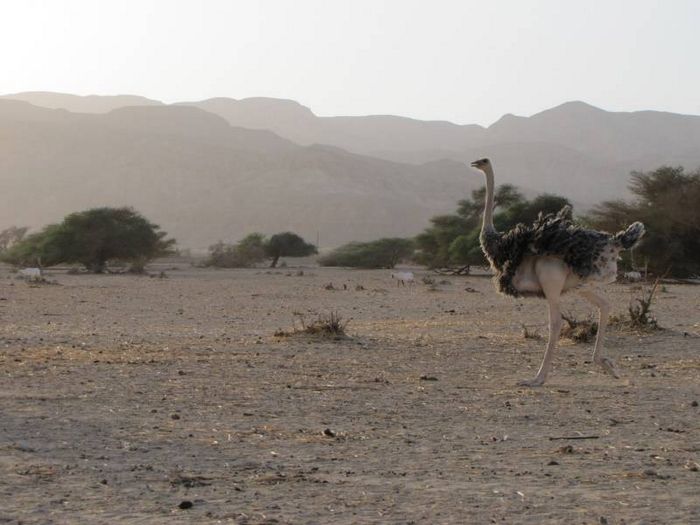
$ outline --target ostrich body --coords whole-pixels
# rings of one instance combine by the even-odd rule
[[[507,233],[497,232],[493,224],[494,194],[494,178],[493,169],[489,159],[481,159],[470,164],[484,173],[486,184],[486,199],[480,238],[482,249],[496,275],[495,280],[499,292],[512,296],[533,295],[546,298],[549,308],[549,337],[542,363],[535,379],[520,382],[520,386],[539,386],[544,383],[550,370],[562,326],[560,295],[575,288],[580,295],[599,309],[599,323],[593,354],[593,361],[615,377],[619,376],[612,361],[601,355],[610,306],[601,289],[604,285],[615,281],[617,274],[617,262],[620,252],[635,246],[645,231],[642,223],[636,221],[625,230],[615,234],[586,229],[576,226],[571,219],[571,208],[567,205],[555,215],[541,216],[530,226],[520,224]]]

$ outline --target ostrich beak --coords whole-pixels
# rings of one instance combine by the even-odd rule
[[[479,164],[479,161],[475,161],[471,162],[471,167],[478,168]]]

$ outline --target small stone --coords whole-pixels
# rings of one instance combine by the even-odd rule
[[[180,370],[178,371],[178,375],[183,376],[187,373],[184,372],[186,371]]]
[[[692,407],[698,407],[699,405],[698,401],[693,401],[691,404]]]
[[[183,510],[189,509],[193,507],[193,502],[188,500],[184,500],[179,503],[178,507]]]
[[[558,461],[552,460],[546,465],[551,466],[559,465]]]
[[[327,429],[324,429],[323,434],[324,435],[328,437],[336,437],[336,432],[335,432],[329,428],[325,428]]]
[[[420,376],[420,380],[425,381],[438,381],[437,377],[425,375],[421,375],[423,376]]]
[[[599,519],[600,524],[603,525],[608,525],[608,519],[603,516],[602,515]]]
[[[180,420],[180,416],[177,414],[172,414],[171,417],[171,419],[176,420]]]

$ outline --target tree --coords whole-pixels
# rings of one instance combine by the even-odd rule
[[[275,269],[280,257],[302,257],[318,253],[314,245],[305,242],[303,238],[292,232],[284,232],[273,235],[265,242],[264,246],[265,254],[272,259],[270,267]]]
[[[174,239],[166,239],[167,234],[136,211],[130,208],[109,208],[105,207],[69,214],[61,223],[47,226],[42,231],[28,236],[8,250],[2,259],[15,264],[32,264],[50,266],[61,263],[79,263],[95,273],[100,273],[104,271],[109,260],[122,261],[141,266],[154,258],[172,253],[172,249],[175,243]]]
[[[385,238],[374,241],[368,242],[353,242],[342,246],[319,258],[319,265],[324,266],[339,266],[369,268],[392,268],[402,260],[412,256],[414,249],[414,243],[411,239],[395,238]]]
[[[631,173],[630,189],[635,198],[630,201],[617,200],[605,202],[594,208],[587,218],[593,227],[613,232],[626,228],[631,222],[640,221],[644,223],[647,231],[639,247],[635,249],[633,254],[624,254],[623,263],[629,264],[632,255],[658,275],[668,274],[677,277],[700,276],[700,169],[692,173],[686,173],[684,168],[663,166],[652,172],[635,172]]]

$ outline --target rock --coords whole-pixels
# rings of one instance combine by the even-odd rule
[[[183,510],[189,509],[193,507],[193,502],[188,500],[184,500],[179,503],[178,507]]]
[[[425,375],[421,375],[423,376],[420,376],[420,380],[425,381],[438,381],[437,377]]]
[[[552,460],[546,465],[551,466],[559,465],[558,461]]]
[[[336,437],[336,432],[335,432],[329,428],[325,428],[323,432],[323,435],[329,437]]]
[[[172,414],[171,417],[171,419],[176,420],[180,420],[180,416],[177,414]]]
[[[699,405],[698,401],[693,401],[691,404],[692,407],[698,407]]]

